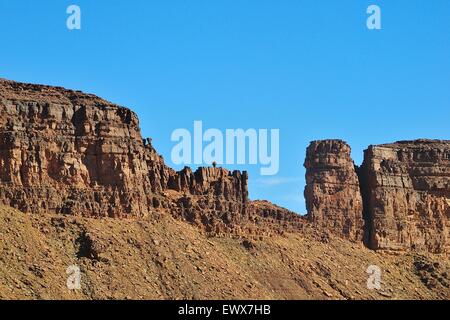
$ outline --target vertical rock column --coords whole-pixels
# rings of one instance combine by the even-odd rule
[[[324,140],[312,142],[308,148],[304,165],[306,169],[306,180],[305,197],[309,221],[318,226],[328,229],[341,236],[347,239],[355,241],[362,240],[364,231],[363,212],[363,206],[358,177],[350,154],[351,150],[348,144],[341,140]]]

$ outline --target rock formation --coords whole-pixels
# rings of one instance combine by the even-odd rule
[[[314,224],[328,229],[346,238],[359,241],[364,233],[364,239],[367,246],[372,249],[403,250],[410,249],[437,253],[449,251],[450,244],[450,141],[425,140],[407,141],[370,147],[366,150],[363,165],[356,170],[350,157],[350,148],[345,142],[338,140],[313,141],[308,149],[305,163],[307,184],[305,192],[309,220]]]
[[[315,141],[311,143],[307,150],[305,163],[306,173],[306,180],[305,197],[309,221],[318,226],[329,229],[351,240],[362,240],[363,236],[363,206],[358,178],[353,161],[351,158],[351,149],[346,143],[340,140],[325,140],[323,141]]]
[[[238,234],[300,232],[305,228],[305,218],[265,201],[249,201],[248,196],[248,177],[246,172],[230,171],[223,168],[199,168],[194,172],[189,167],[178,172],[168,167],[154,148],[150,139],[142,139],[137,116],[129,109],[113,104],[95,96],[61,88],[0,80],[0,203],[30,213],[44,212],[91,217],[144,217],[155,211],[168,213],[202,227],[207,233],[222,234],[233,232]],[[313,141],[307,151],[305,166],[307,170],[305,195],[310,226],[318,226],[320,230],[329,230],[349,240],[364,241],[371,249],[449,251],[450,245],[450,141],[418,140],[368,147],[362,167],[356,169],[350,155],[350,147],[341,140]]]
[[[169,188],[179,192],[174,204],[171,208],[172,213],[176,213],[186,220],[206,227],[206,231],[216,233],[220,233],[231,226],[235,226],[247,221],[247,212],[248,192],[247,185],[248,177],[246,172],[235,171],[231,172],[222,168],[200,168],[194,173],[190,168],[186,168],[176,174],[170,182]]]
[[[200,169],[193,174],[188,168],[178,173],[165,165],[162,157],[157,154],[149,139],[142,140],[137,116],[130,110],[110,103],[95,96],[55,87],[24,84],[3,80],[0,84],[0,199],[2,203],[27,212],[46,211],[73,215],[122,217],[131,216],[146,216],[152,207],[168,206],[168,201],[161,200],[163,191],[170,189],[195,195],[204,195],[211,192],[219,199],[228,200],[228,208],[222,208],[237,213],[241,212],[247,200],[247,176],[238,172],[230,174],[224,169]]]
[[[129,109],[113,104],[95,96],[58,87],[27,84],[0,79],[0,203],[31,213],[45,212],[93,217],[144,217],[153,210],[166,211],[173,215],[202,226],[209,232],[218,233],[237,229],[248,221],[265,216],[267,210],[254,205],[249,214],[248,177],[246,172],[230,171],[222,168],[200,168],[194,173],[189,167],[177,172],[167,166],[152,145],[151,139],[142,139],[137,116]],[[297,216],[285,209],[276,208],[286,215]]]
[[[60,88],[23,84],[1,80],[0,87],[0,198],[3,203],[27,212],[49,211],[68,214],[116,217],[130,215],[144,215],[148,213],[151,191],[146,164],[146,151],[141,139],[136,115],[130,110],[116,106],[96,97]]]
[[[365,152],[364,162],[361,169],[361,175],[365,185],[363,192],[366,204],[366,215],[368,246],[374,249],[410,249],[427,250],[433,252],[444,252],[450,247],[450,141],[417,140],[374,146],[370,146]]]

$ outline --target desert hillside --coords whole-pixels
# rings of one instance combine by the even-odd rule
[[[450,299],[450,293],[450,141],[421,139],[367,147],[361,167],[356,166],[351,156],[351,147],[340,139],[312,141],[306,152],[304,164],[306,171],[305,201],[308,213],[303,216],[264,200],[254,201],[249,198],[248,173],[207,164],[194,170],[188,167],[178,171],[171,168],[153,146],[152,139],[141,136],[139,119],[133,111],[90,94],[58,87],[21,83],[0,79],[0,266],[0,298],[9,299],[309,299]],[[78,270],[81,277],[80,286],[70,289],[67,282]]]
[[[302,233],[287,233],[262,237],[209,237],[198,227],[174,218],[168,214],[153,214],[147,218],[119,220],[110,218],[98,219],[45,214],[39,215],[25,214],[9,207],[0,207],[0,299],[448,299],[450,295],[450,267],[448,255],[377,252],[368,249],[361,244],[356,244],[307,227]],[[75,264],[81,268],[81,290],[69,290],[66,283],[68,276],[65,269]],[[369,290],[366,285],[369,275],[365,272],[370,265],[379,266],[382,270],[380,290]]]

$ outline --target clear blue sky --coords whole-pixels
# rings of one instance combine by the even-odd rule
[[[21,81],[59,85],[96,94],[116,103],[130,107],[139,114],[144,136],[152,137],[156,147],[170,165],[170,153],[174,143],[169,140],[175,128],[192,128],[193,120],[202,120],[206,128],[280,128],[280,173],[274,177],[259,177],[259,166],[234,166],[239,169],[248,169],[250,176],[250,196],[254,199],[263,198],[303,213],[304,161],[305,149],[311,139],[340,138],[350,142],[357,165],[362,161],[362,152],[368,145],[422,137],[450,139],[450,0],[371,1],[359,0],[293,0],[273,1],[261,0],[225,1],[221,0],[135,1],[50,0],[46,1],[0,0],[0,77]],[[69,31],[66,27],[66,7],[71,4],[80,5],[82,12],[82,31]],[[380,5],[382,12],[382,31],[369,31],[366,27],[366,8],[371,4]]]

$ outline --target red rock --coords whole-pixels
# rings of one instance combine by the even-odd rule
[[[249,201],[248,196],[248,176],[246,172],[230,171],[223,168],[200,168],[194,172],[188,167],[178,172],[168,167],[152,145],[151,139],[142,139],[137,115],[129,109],[113,104],[95,96],[57,87],[25,84],[0,79],[0,203],[31,213],[46,212],[94,217],[144,217],[155,211],[166,212],[200,226],[210,233],[250,233],[260,237],[274,232],[301,232],[305,226],[305,218],[265,201]],[[450,141],[416,140],[368,147],[362,167],[356,170],[350,155],[350,147],[341,140],[313,141],[307,151],[305,166],[307,170],[305,194],[309,222],[327,235],[329,231],[356,242],[362,240],[372,249],[446,251],[450,250]]]
[[[308,218],[310,222],[317,226],[331,230],[335,233],[348,239],[356,241],[363,239],[363,227],[364,223],[362,218],[363,206],[358,178],[353,160],[351,158],[351,150],[347,143],[341,140],[326,140],[322,141],[315,141],[311,143],[307,150],[305,163],[306,173],[305,199],[308,212]]]
[[[366,151],[361,173],[366,185],[364,191],[367,207],[366,212],[368,224],[368,245],[374,249],[404,250],[408,249],[425,250],[433,252],[442,252],[448,250],[450,245],[450,141],[426,140],[415,140],[375,146],[371,146]]]
[[[93,217],[139,217],[147,215],[154,207],[171,208],[172,215],[180,214],[189,208],[176,206],[183,201],[165,195],[165,191],[172,190],[196,197],[195,216],[215,215],[236,222],[245,216],[248,197],[247,174],[236,171],[232,173],[220,168],[201,168],[193,173],[189,168],[178,172],[166,166],[163,159],[154,149],[150,139],[142,139],[137,116],[129,109],[115,105],[95,96],[55,87],[18,83],[0,79],[0,202],[29,213],[37,213],[42,211]]]
[[[142,139],[137,115],[129,109],[111,103],[95,96],[57,87],[19,83],[0,79],[0,203],[14,207],[24,212],[35,213],[45,212],[93,217],[146,217],[152,210],[167,211],[174,216],[198,225],[210,233],[240,232],[248,222],[255,223],[257,216],[261,225],[273,226],[271,216],[276,215],[279,222],[285,224],[296,220],[297,215],[279,207],[271,205],[260,206],[251,204],[248,199],[248,176],[246,172],[230,171],[223,168],[200,168],[194,173],[189,167],[177,172],[166,165],[163,158],[154,149],[151,139]]]

